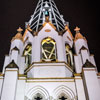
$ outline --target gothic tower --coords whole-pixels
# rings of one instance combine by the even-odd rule
[[[12,38],[11,43],[9,54],[5,56],[5,59],[2,73],[0,75],[0,100],[100,100],[100,73],[98,73],[94,58],[94,56],[90,54],[86,38],[80,33],[80,28],[76,27],[75,30],[76,34],[74,38],[69,28],[69,23],[64,20],[63,15],[61,15],[56,6],[55,2],[52,0],[39,0],[39,1],[33,15],[31,16],[30,20],[26,23],[25,32],[19,27],[17,34]],[[21,34],[24,33],[24,35]]]

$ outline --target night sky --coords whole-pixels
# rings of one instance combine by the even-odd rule
[[[98,10],[100,9],[99,4],[99,0],[63,0],[54,0],[60,12],[60,13],[64,15],[64,19],[70,23],[70,29],[73,35],[75,35],[74,28],[77,26],[81,28],[81,32],[86,38],[88,42],[88,44],[90,51],[91,54],[94,54],[95,60],[99,71],[100,73],[100,60],[99,62],[100,57],[99,53],[100,51],[100,47],[99,28],[100,30],[99,25],[100,27],[99,18],[100,20],[99,15],[100,11]],[[9,53],[10,45],[11,42],[10,42],[12,38],[17,32],[16,30],[17,30],[19,26],[23,28],[23,30],[25,26],[25,22],[29,21],[30,17],[33,13],[37,4],[38,0],[2,0],[0,3],[1,4],[0,7],[0,72],[2,68],[3,67],[5,55]]]

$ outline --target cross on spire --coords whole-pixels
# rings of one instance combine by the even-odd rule
[[[24,30],[20,27],[17,29],[18,33],[20,33]]]
[[[75,33],[80,33],[80,29],[81,28],[77,27],[73,30],[77,32]]]
[[[66,99],[63,95],[61,98],[58,98],[62,100],[66,100],[67,98]]]

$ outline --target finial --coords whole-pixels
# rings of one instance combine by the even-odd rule
[[[24,30],[20,27],[17,29],[18,33],[12,38],[11,42],[15,40],[16,39],[20,39],[22,42],[23,40],[21,32]]]
[[[78,40],[79,39],[85,39],[83,40],[87,41],[85,37],[80,33],[80,29],[81,28],[77,27],[73,30],[77,32],[76,33],[75,37],[74,42]]]
[[[20,27],[17,29],[18,33],[20,33],[24,30]]]
[[[81,28],[77,27],[73,30],[77,32],[75,33],[80,33],[80,29]]]

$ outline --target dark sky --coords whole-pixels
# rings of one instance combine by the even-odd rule
[[[60,13],[64,15],[64,19],[70,23],[70,28],[74,36],[75,34],[75,32],[73,31],[76,26],[78,26],[81,28],[81,32],[86,38],[88,42],[88,44],[91,54],[94,54],[97,66],[100,73],[100,60],[99,62],[100,57],[99,53],[100,51],[100,47],[99,28],[100,30],[99,25],[100,27],[99,18],[100,20],[99,15],[100,11],[98,10],[100,9],[99,4],[99,0],[63,0],[54,0],[60,12]],[[16,31],[19,26],[23,28],[24,30],[25,22],[27,22],[30,18],[30,17],[33,13],[38,1],[39,0],[4,0],[0,1],[0,37],[0,69],[2,69],[4,63],[4,59],[5,55],[9,53],[10,43],[10,42],[12,38],[16,33]]]

